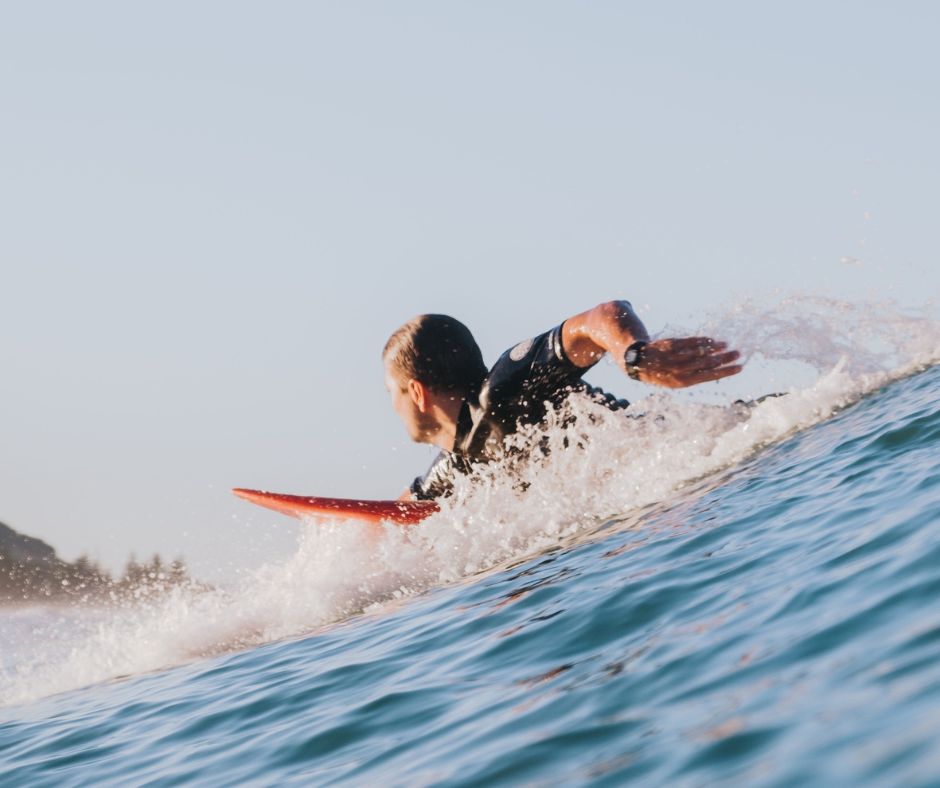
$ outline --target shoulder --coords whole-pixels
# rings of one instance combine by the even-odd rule
[[[532,337],[523,340],[504,352],[493,367],[490,374],[502,367],[522,368],[541,363],[554,363],[572,365],[565,352],[562,340],[563,323],[547,331]]]
[[[493,384],[505,378],[513,378],[535,372],[550,370],[554,373],[579,377],[585,372],[586,368],[579,367],[572,362],[566,352],[563,341],[564,322],[554,328],[518,343],[503,353],[491,370],[488,379]]]
[[[480,395],[480,403],[485,409],[531,389],[548,387],[552,390],[580,379],[587,369],[576,366],[567,356],[562,340],[563,323],[549,330],[520,342],[504,352],[490,370]]]

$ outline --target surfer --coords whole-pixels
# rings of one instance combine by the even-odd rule
[[[653,341],[628,301],[610,301],[568,319],[551,330],[520,343],[503,353],[493,367],[487,371],[479,348],[470,331],[460,321],[445,315],[425,314],[408,321],[393,333],[384,347],[385,383],[396,411],[413,441],[440,446],[441,451],[425,474],[415,479],[400,500],[432,500],[450,494],[455,474],[470,473],[474,464],[501,457],[504,439],[521,425],[536,424],[544,420],[548,407],[558,408],[571,396],[591,397],[616,410],[629,404],[586,384],[581,377],[608,352],[629,378],[653,385],[679,389],[739,373],[738,352],[709,337],[664,338]]]

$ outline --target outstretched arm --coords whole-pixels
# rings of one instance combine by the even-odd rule
[[[563,325],[562,342],[569,359],[578,366],[587,367],[608,351],[622,370],[627,371],[624,354],[633,343],[639,341],[649,342],[642,350],[642,360],[637,369],[639,380],[646,383],[673,388],[680,388],[737,374],[742,367],[734,363],[740,357],[737,351],[728,351],[726,343],[705,337],[670,338],[651,341],[644,325],[627,301],[610,301],[568,319]]]

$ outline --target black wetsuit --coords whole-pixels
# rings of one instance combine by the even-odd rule
[[[589,396],[615,410],[627,407],[627,403],[586,384],[581,378],[591,367],[579,367],[569,360],[562,345],[561,325],[532,339],[523,341],[502,355],[485,378],[477,398],[464,400],[459,414],[453,451],[441,451],[425,475],[415,479],[410,489],[416,499],[434,499],[451,494],[455,473],[468,474],[475,463],[491,461],[503,454],[503,440],[520,426],[542,422],[547,414],[547,407],[559,407],[574,391]]]

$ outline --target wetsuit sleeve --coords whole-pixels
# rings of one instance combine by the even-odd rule
[[[462,472],[453,455],[449,452],[441,451],[437,456],[425,474],[416,478],[410,486],[410,491],[416,500],[432,500],[450,495],[453,490],[453,481],[455,474]]]

